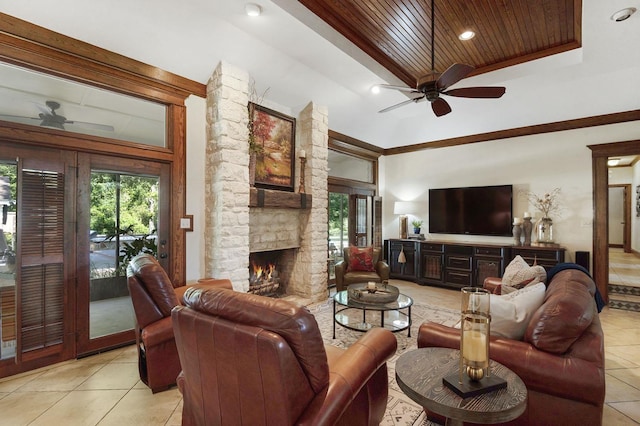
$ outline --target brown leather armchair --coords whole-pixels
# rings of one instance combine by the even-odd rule
[[[349,247],[345,247],[343,250],[343,260],[335,264],[336,291],[346,290],[349,284],[360,283],[372,281],[377,282],[381,282],[389,279],[390,270],[389,266],[381,257],[381,248],[373,248],[373,263],[375,271],[370,272],[366,271],[349,271]]]
[[[524,414],[507,425],[549,425],[553,424],[590,425],[601,425],[605,394],[604,359],[604,335],[597,312],[594,296],[596,290],[595,283],[588,275],[570,266],[554,274],[547,286],[544,302],[530,319],[523,341],[492,336],[490,343],[490,357],[508,367],[524,381],[528,391],[527,407]],[[418,347],[445,347],[459,349],[460,341],[460,330],[433,323],[425,323],[419,328]],[[492,292],[499,288],[500,280],[493,278],[485,281],[485,287]]]
[[[397,344],[392,332],[379,328],[372,329],[346,350],[331,346],[325,347],[315,318],[308,310],[283,300],[220,289],[194,289],[188,289],[184,296],[185,306],[174,307],[172,314],[175,335],[183,370],[178,379],[178,386],[183,395],[183,425],[355,425],[378,425],[384,416],[388,393],[387,359],[395,353]]]
[[[127,267],[127,284],[134,308],[136,320],[135,330],[138,355],[138,363],[140,378],[154,393],[167,389],[176,382],[176,378],[181,370],[178,353],[176,348],[171,319],[171,309],[180,303],[184,292],[189,286],[174,287],[164,270],[154,257],[148,254],[142,254],[133,258]],[[231,289],[231,282],[227,280],[218,280],[208,279],[197,286],[220,286]]]

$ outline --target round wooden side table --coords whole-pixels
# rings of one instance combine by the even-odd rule
[[[397,383],[404,393],[427,410],[444,416],[448,419],[446,425],[463,425],[464,421],[483,424],[490,424],[506,422],[517,418],[525,411],[527,398],[527,390],[525,384],[515,373],[505,366],[495,361],[490,362],[491,374],[499,376],[507,382],[507,387],[499,390],[468,398],[462,398],[443,384],[443,377],[459,372],[459,350],[444,348],[420,348],[402,354],[398,359],[395,366]]]

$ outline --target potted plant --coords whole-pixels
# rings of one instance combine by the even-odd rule
[[[16,263],[16,256],[14,251],[10,249],[6,249],[4,254],[5,256],[7,270],[11,273],[15,273]]]
[[[421,226],[423,223],[423,221],[421,220],[416,219],[411,222],[412,226],[413,226],[414,234],[420,234]]]

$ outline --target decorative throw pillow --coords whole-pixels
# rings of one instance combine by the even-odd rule
[[[543,281],[530,285],[524,288],[505,295],[500,296],[492,295],[490,299],[491,329],[491,334],[517,340],[522,340],[528,325],[532,317],[544,301],[546,287]]]
[[[522,288],[531,283],[546,282],[546,270],[541,266],[537,265],[533,266],[529,266],[527,262],[518,254],[509,264],[505,269],[502,280],[501,294],[505,295]]]
[[[373,263],[373,247],[359,248],[355,246],[349,246],[349,260],[347,272],[354,271],[362,271],[371,272],[375,271]]]

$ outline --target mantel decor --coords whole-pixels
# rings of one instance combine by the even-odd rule
[[[265,188],[284,190],[294,192],[295,158],[295,119],[278,112],[254,103],[250,103],[249,111],[251,115],[252,131],[250,135],[250,151],[255,154],[255,186]]]

